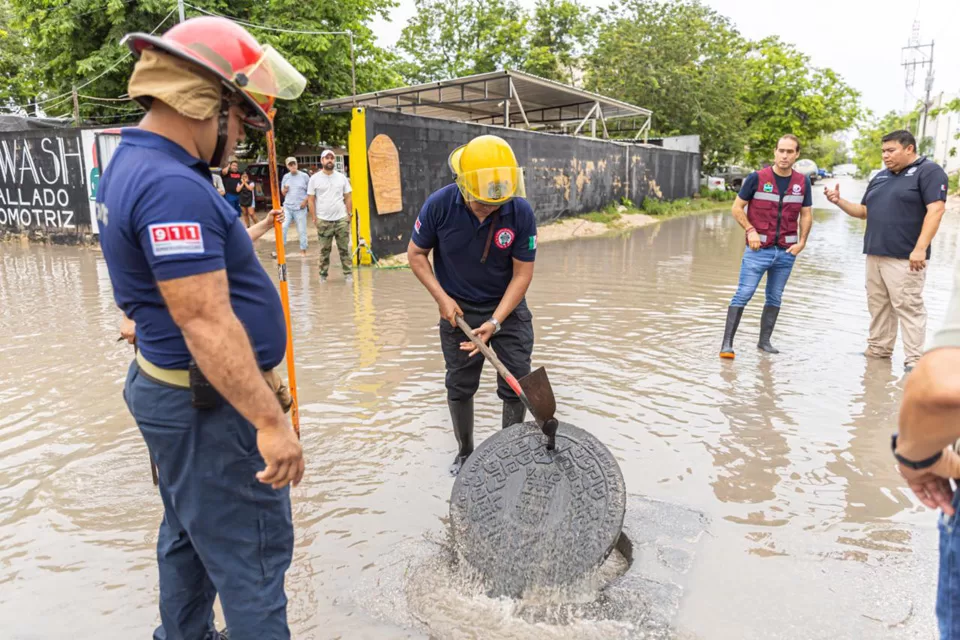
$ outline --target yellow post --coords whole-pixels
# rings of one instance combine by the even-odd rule
[[[365,108],[353,108],[351,126],[348,141],[348,147],[351,185],[353,198],[354,218],[351,228],[351,238],[354,251],[353,263],[367,265],[371,264],[370,251],[363,249],[356,251],[362,238],[368,249],[371,245],[369,191],[369,180],[366,139],[367,137]]]

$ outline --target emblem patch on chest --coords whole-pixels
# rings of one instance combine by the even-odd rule
[[[768,182],[763,185],[763,191],[766,193],[772,193],[773,191],[773,184]]]
[[[796,194],[800,194],[801,190],[801,185],[797,184],[794,184],[792,188],[793,193]]]
[[[503,228],[496,232],[495,241],[498,248],[502,249],[506,249],[510,247],[515,239],[515,235],[514,231],[508,228]]]

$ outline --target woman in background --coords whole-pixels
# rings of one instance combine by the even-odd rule
[[[258,223],[255,211],[254,198],[255,183],[250,182],[248,173],[244,171],[241,178],[239,197],[239,202],[243,221],[246,227],[249,228]]]

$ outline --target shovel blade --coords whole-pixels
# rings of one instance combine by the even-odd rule
[[[529,401],[536,420],[542,424],[553,419],[556,409],[555,396],[547,376],[545,368],[541,367],[517,381]]]

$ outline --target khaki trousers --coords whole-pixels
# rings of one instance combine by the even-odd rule
[[[926,269],[916,272],[910,271],[910,260],[870,255],[866,255],[866,287],[868,306],[871,317],[867,352],[870,356],[885,358],[891,356],[896,342],[898,323],[901,329],[905,355],[905,365],[912,366],[922,356],[925,342],[927,315],[922,295],[925,282]]]

